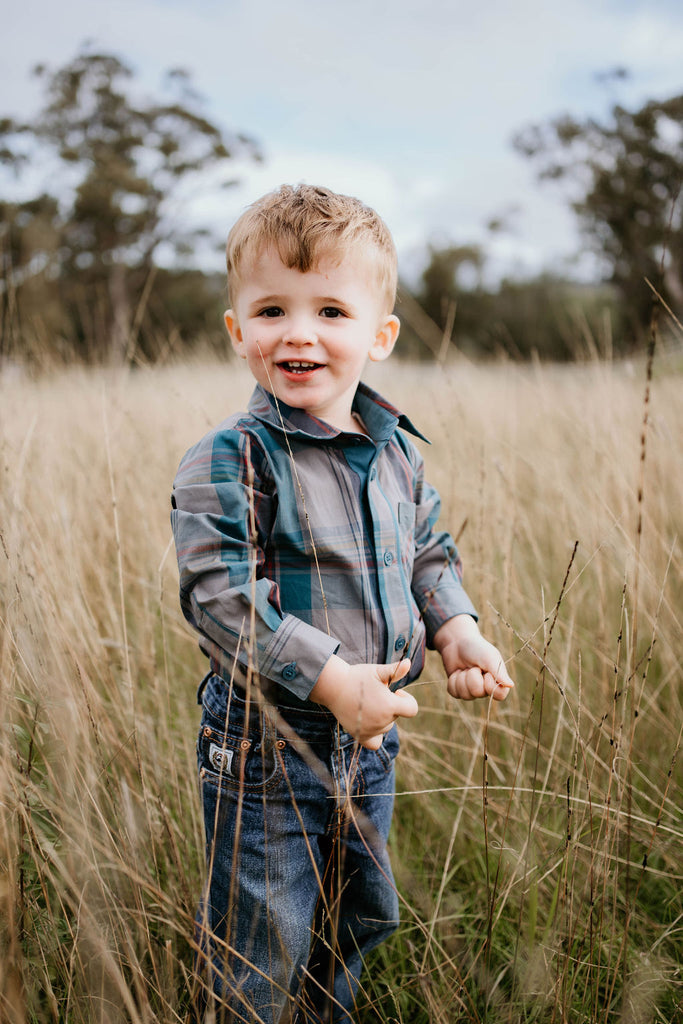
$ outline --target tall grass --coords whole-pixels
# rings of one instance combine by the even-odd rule
[[[361,1022],[668,1022],[683,1021],[681,807],[682,643],[683,410],[681,365],[664,353],[655,364],[646,407],[646,365],[594,363],[570,367],[385,366],[370,381],[404,408],[434,443],[425,453],[431,479],[442,491],[444,521],[460,539],[468,589],[481,611],[482,628],[504,651],[518,686],[504,705],[455,703],[446,696],[440,666],[432,656],[414,692],[422,710],[403,730],[392,853],[402,904],[402,924],[395,938],[372,956],[359,999]],[[199,715],[193,697],[205,664],[180,615],[168,517],[170,484],[180,455],[211,425],[245,404],[252,382],[234,365],[194,365],[127,372],[71,370],[36,380],[7,372],[0,379],[2,430],[0,505],[2,604],[0,678],[4,739],[1,756],[0,1019],[10,1022],[183,1021],[192,987],[192,921],[203,878],[203,840],[193,754]]]

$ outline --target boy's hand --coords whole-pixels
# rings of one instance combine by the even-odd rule
[[[398,664],[380,665],[350,665],[334,654],[326,664],[310,694],[310,699],[327,707],[339,722],[342,728],[357,740],[361,746],[373,750],[379,749],[385,735],[391,728],[398,717],[412,717],[418,713],[418,706],[414,697],[404,691],[392,692],[388,685],[404,677],[410,668],[410,662],[407,658]]]
[[[483,638],[476,622],[470,615],[461,614],[445,622],[435,634],[434,645],[441,655],[448,678],[447,688],[452,697],[467,700],[488,696],[503,701],[514,684],[505,667],[504,660],[497,648]]]

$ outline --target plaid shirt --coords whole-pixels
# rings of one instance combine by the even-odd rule
[[[423,478],[423,459],[399,427],[424,440],[407,418],[368,387],[360,383],[353,404],[370,436],[342,431],[280,402],[258,385],[246,412],[231,416],[186,453],[174,482],[172,522],[180,572],[180,596],[183,613],[200,635],[200,646],[211,660],[212,669],[229,681],[237,663],[244,671],[250,659],[260,676],[305,701],[327,660],[335,652],[350,663],[388,663],[411,657],[411,672],[399,685],[417,678],[424,664],[425,644],[448,618],[460,613],[477,614],[461,585],[461,564],[451,536],[435,530],[440,504],[438,494]]]

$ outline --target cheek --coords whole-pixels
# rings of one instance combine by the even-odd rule
[[[349,335],[342,338],[335,339],[328,343],[328,349],[333,352],[338,357],[354,363],[362,362],[367,355],[371,345],[365,332],[357,334]]]
[[[262,327],[250,332],[246,347],[247,349],[249,362],[256,360],[260,360],[262,355],[267,356],[272,350],[275,343],[272,337],[273,333],[272,329],[269,330],[268,323]]]
[[[266,359],[268,358],[268,354],[262,347],[261,350],[256,349],[251,351],[248,357],[247,362],[250,369],[254,375],[260,378],[265,376],[266,372]]]

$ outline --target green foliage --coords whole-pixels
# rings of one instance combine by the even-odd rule
[[[223,313],[227,304],[225,274],[210,274],[194,269],[181,269],[157,268],[145,313],[147,330],[138,337],[136,354],[146,361],[154,362],[172,353],[187,352],[199,347],[216,355],[224,355],[230,349],[223,321]]]
[[[553,360],[583,359],[587,356],[608,356],[620,348],[623,337],[620,330],[621,314],[612,288],[601,286],[582,285],[544,274],[533,279],[524,281],[505,280],[489,298],[480,326],[483,347],[489,352],[504,352],[514,357],[527,358],[531,355]]]
[[[479,280],[485,257],[477,247],[461,246],[442,249],[430,248],[430,261],[423,273],[421,286],[416,295],[417,302],[438,331],[432,345],[433,354],[446,355],[449,338],[458,349],[470,355],[505,355],[514,359],[527,359],[532,355],[551,360],[566,360],[598,355],[609,355],[618,350],[621,339],[621,315],[614,289],[608,286],[587,286],[545,274],[529,280],[504,280],[495,291],[484,288]],[[468,264],[475,269],[478,279],[472,287],[461,281],[461,268]]]
[[[588,243],[604,262],[607,277],[618,289],[633,337],[643,333],[650,321],[653,294],[648,281],[661,293],[666,302],[680,309],[683,305],[683,216],[681,189],[683,182],[683,94],[663,101],[650,101],[634,112],[616,104],[606,124],[589,118],[582,122],[565,114],[545,124],[531,126],[517,135],[514,146],[524,155],[536,161],[541,180],[569,181],[574,195],[573,205]]]
[[[458,295],[464,290],[459,280],[463,266],[473,268],[478,275],[481,270],[484,262],[483,252],[476,246],[452,246],[441,249],[429,246],[429,262],[422,274],[422,290],[420,294],[421,304],[430,317],[442,326],[446,325],[458,300]]]
[[[23,123],[6,117],[0,123],[0,160],[18,173],[26,164],[46,159],[49,167],[60,166],[60,191],[19,202],[0,203],[0,245],[7,286],[2,296],[5,349],[20,350],[26,339],[27,320],[39,305],[46,315],[45,328],[66,337],[81,357],[130,356],[141,336],[151,328],[146,316],[160,249],[186,257],[204,232],[181,228],[176,215],[187,180],[244,152],[258,159],[256,145],[242,134],[228,137],[205,116],[186,72],[175,70],[167,75],[166,88],[172,92],[168,102],[139,101],[132,92],[133,71],[115,55],[83,50],[65,66],[54,71],[40,65],[35,71],[44,84],[45,104],[33,120]]]

